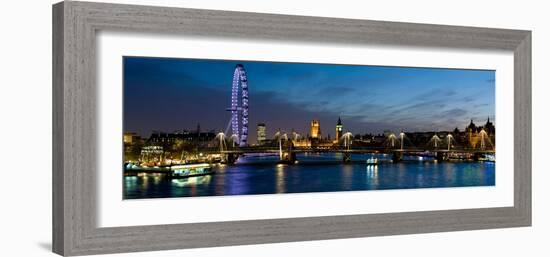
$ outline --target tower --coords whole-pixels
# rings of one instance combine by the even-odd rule
[[[488,116],[486,124],[484,126],[485,131],[486,131],[489,136],[494,136],[495,132],[495,127],[494,125],[490,120]]]
[[[320,123],[318,120],[312,120],[310,124],[310,137],[313,139],[319,139],[321,138],[321,134]]]
[[[262,145],[266,140],[266,127],[265,123],[258,123],[257,126],[257,143],[258,145]]]
[[[470,147],[474,148],[478,141],[478,136],[477,132],[478,130],[477,126],[473,123],[473,119],[472,118],[470,124],[466,127],[465,131],[467,135],[467,139],[470,146]]]
[[[477,132],[477,126],[473,123],[473,119],[472,118],[470,124],[466,127],[465,131],[468,135],[468,137],[469,137],[473,136],[471,135]]]
[[[343,133],[342,133],[343,128],[342,123],[340,118],[339,116],[336,126],[336,136],[335,140],[337,141],[342,137]]]

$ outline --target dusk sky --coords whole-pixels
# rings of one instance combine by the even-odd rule
[[[202,131],[214,130],[218,132],[226,130],[231,114],[226,110],[230,105],[231,82],[236,64],[242,64],[247,71],[249,90],[249,142],[256,142],[256,125],[260,122],[266,123],[269,138],[279,129],[289,132],[292,128],[305,136],[309,131],[309,124],[312,119],[320,120],[322,135],[334,137],[334,127],[340,115],[345,131],[350,131],[354,134],[381,133],[386,129],[396,131],[436,131],[451,130],[457,127],[462,131],[472,118],[477,125],[483,125],[489,116],[493,122],[495,115],[495,71],[342,65],[186,59],[124,57],[124,130],[148,137],[153,130],[168,132],[184,129],[195,130],[199,122]]]

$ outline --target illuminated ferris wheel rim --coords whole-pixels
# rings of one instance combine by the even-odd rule
[[[248,134],[248,88],[247,81],[246,72],[242,64],[237,64],[234,72],[232,84],[231,101],[231,108],[229,109],[231,112],[231,125],[232,135],[236,135],[238,140],[237,141],[240,146],[244,146],[247,144]],[[241,104],[239,107],[239,88],[241,92]],[[239,111],[241,114],[241,124],[239,124]]]

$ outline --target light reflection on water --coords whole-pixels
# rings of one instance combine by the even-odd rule
[[[186,178],[171,179],[171,180],[173,186],[181,187],[196,186],[194,185],[208,184],[210,181],[211,175],[207,175],[203,176],[198,176]],[[156,179],[160,180],[162,178],[158,176],[157,175]]]
[[[370,184],[372,185],[372,189],[376,189],[377,188],[379,183],[378,180],[378,166],[376,165],[368,165],[366,168],[366,177],[367,179],[366,184]]]
[[[276,181],[277,185],[276,193],[285,193],[285,174],[284,165],[280,164],[276,166],[277,168],[277,178],[276,176],[277,183]]]
[[[422,161],[412,158],[400,163],[389,163],[391,155],[373,155],[365,154],[352,156],[353,163],[343,165],[341,154],[309,154],[298,156],[299,164],[293,165],[276,164],[277,156],[251,156],[240,158],[237,165],[214,165],[215,174],[210,175],[176,179],[169,179],[159,175],[144,175],[124,178],[124,193],[125,199],[172,197],[237,195],[339,191],[418,188],[480,186],[493,186],[495,182],[495,164],[488,162],[442,162],[436,163],[426,158]],[[381,162],[377,165],[366,165],[365,160],[372,157],[378,158]]]

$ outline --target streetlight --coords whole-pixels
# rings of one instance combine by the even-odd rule
[[[447,136],[448,144],[448,151],[450,151],[451,141],[453,136],[449,133]]]
[[[403,150],[404,144],[404,139],[405,133],[403,131],[400,133],[401,143],[401,150]]]

